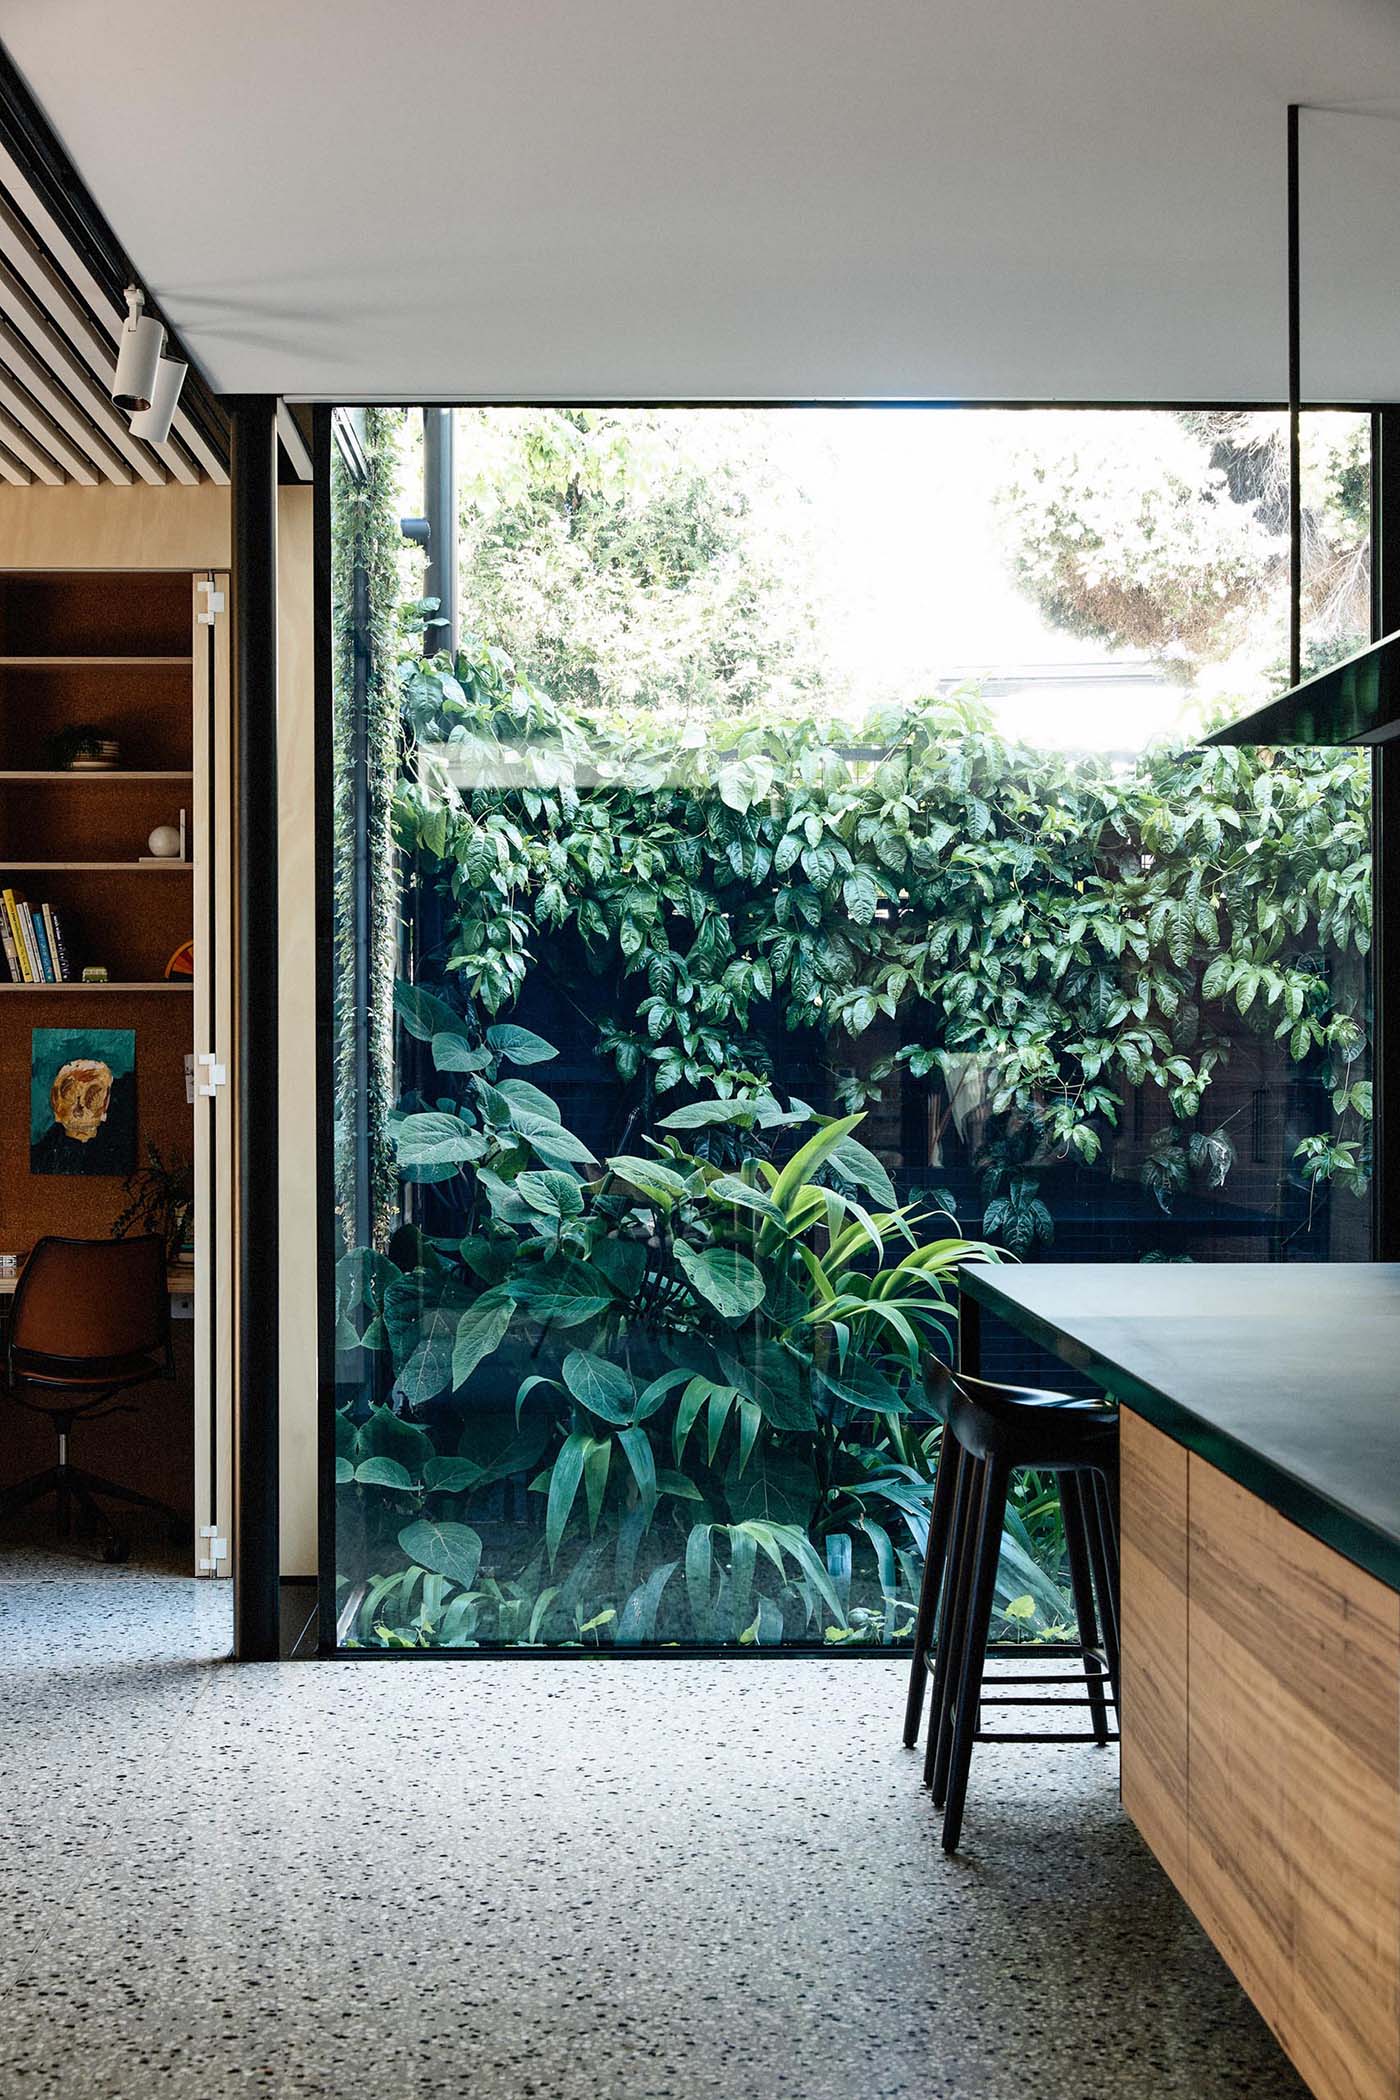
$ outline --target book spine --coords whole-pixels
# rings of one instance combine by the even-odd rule
[[[49,948],[43,904],[30,907],[37,951],[44,981],[57,982],[56,971]]]
[[[20,983],[24,982],[7,910],[0,909],[0,944],[3,948],[11,982]]]
[[[45,903],[44,911],[58,982],[71,982],[70,966],[65,944],[62,937],[59,913]]]
[[[58,951],[52,909],[46,901],[42,906],[43,925],[49,958],[52,965],[54,982],[62,982],[63,978]]]
[[[22,901],[21,906],[21,913],[26,933],[35,983],[43,983],[47,981],[47,973],[44,968],[34,917],[33,909],[27,901]]]
[[[19,903],[12,889],[6,887],[2,894],[7,919],[10,924],[21,968],[21,981],[28,983],[33,981],[27,946],[19,911]]]

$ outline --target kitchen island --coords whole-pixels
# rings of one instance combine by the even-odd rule
[[[1319,2100],[1394,2100],[1400,2089],[1400,1264],[971,1266],[963,1271],[963,1368],[976,1371],[982,1319],[1002,1317],[1122,1403],[1122,1796],[1127,1811]]]

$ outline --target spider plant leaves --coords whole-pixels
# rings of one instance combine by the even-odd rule
[[[433,1573],[448,1578],[470,1591],[477,1573],[482,1555],[482,1541],[477,1532],[460,1523],[421,1518],[403,1528],[398,1535],[399,1546],[413,1563]]]
[[[585,1432],[575,1431],[566,1438],[549,1470],[545,1526],[546,1551],[552,1571],[582,1479],[585,1463],[596,1441]]]
[[[679,1562],[674,1560],[656,1567],[641,1585],[629,1595],[618,1619],[615,1640],[618,1646],[640,1645],[655,1639],[658,1613],[664,1591]]]
[[[737,1250],[723,1247],[694,1248],[677,1241],[674,1251],[676,1261],[694,1290],[727,1320],[738,1322],[754,1311],[763,1300],[766,1286],[763,1274],[753,1262]]]

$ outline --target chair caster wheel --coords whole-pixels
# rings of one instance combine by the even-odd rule
[[[124,1539],[114,1537],[107,1540],[103,1548],[103,1561],[109,1564],[121,1564],[128,1561],[130,1549],[128,1542]]]

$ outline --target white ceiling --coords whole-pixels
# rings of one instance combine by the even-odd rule
[[[215,388],[311,398],[806,398],[1273,399],[1284,393],[1284,109],[1289,100],[1360,105],[1367,115],[1304,120],[1305,392],[1315,399],[1400,398],[1400,3],[1378,0],[413,0],[0,0],[0,35],[101,205]]]

